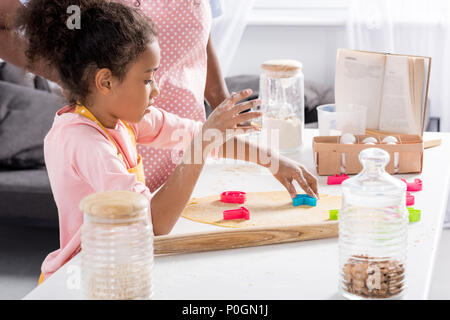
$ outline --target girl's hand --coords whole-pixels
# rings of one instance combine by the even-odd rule
[[[218,106],[214,110],[203,125],[203,130],[204,132],[209,129],[215,129],[221,132],[222,135],[226,140],[235,135],[241,133],[254,131],[260,129],[256,126],[252,125],[237,125],[239,124],[247,122],[252,119],[260,117],[263,113],[259,112],[252,112],[240,113],[257,106],[262,102],[258,99],[252,100],[237,104],[236,103],[245,98],[251,95],[252,91],[250,88],[236,93],[232,93],[230,97],[226,99]]]
[[[297,194],[296,190],[293,184],[293,180],[297,181],[301,188],[310,196],[318,198],[317,179],[300,164],[285,157],[280,156],[279,161],[279,167],[277,172],[273,173],[275,178],[286,188],[292,198],[294,198]]]

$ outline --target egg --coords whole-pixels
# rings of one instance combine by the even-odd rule
[[[362,142],[365,144],[372,144],[372,145],[378,142],[378,140],[376,138],[372,137],[366,137]]]
[[[354,135],[349,133],[344,133],[340,138],[340,143],[343,144],[354,144],[356,141],[356,139]]]
[[[397,144],[398,142],[397,138],[396,138],[392,136],[386,136],[382,141],[383,143],[390,144]]]

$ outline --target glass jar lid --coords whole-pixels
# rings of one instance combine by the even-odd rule
[[[105,191],[107,192],[95,193],[90,195],[82,199],[79,204],[79,209],[84,213],[90,216],[98,218],[115,220],[140,218],[146,214],[149,204],[149,202],[146,197],[139,193],[127,191]]]
[[[364,169],[359,174],[352,178],[345,180],[342,184],[343,190],[349,190],[351,194],[351,199],[346,200],[352,204],[364,207],[379,206],[388,206],[398,204],[398,199],[403,199],[406,191],[406,184],[395,178],[385,171],[385,167],[388,163],[390,159],[389,153],[379,148],[367,148],[360,152],[359,159]]]
[[[262,70],[270,77],[275,78],[287,78],[295,76],[302,68],[302,64],[300,61],[287,59],[274,59],[276,60],[271,60],[264,62],[261,66]]]

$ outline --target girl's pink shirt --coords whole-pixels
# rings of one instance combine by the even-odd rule
[[[127,190],[141,193],[148,198],[150,202],[152,196],[146,185],[138,181],[135,175],[128,172],[125,164],[118,156],[115,148],[103,130],[94,122],[83,116],[73,113],[75,107],[67,106],[58,111],[54,118],[54,122],[44,141],[44,153],[46,165],[54,198],[58,209],[60,236],[60,248],[47,256],[42,265],[42,271],[46,279],[80,251],[80,230],[83,220],[83,216],[78,206],[81,199],[90,194],[110,190]],[[201,130],[202,122],[183,118],[151,106],[150,111],[138,124],[130,124],[135,133],[137,143],[149,145],[156,148],[168,148],[173,149],[176,156],[189,145],[194,135]],[[121,149],[131,167],[136,166],[138,157],[135,148],[123,123],[119,121],[114,129],[106,129]]]

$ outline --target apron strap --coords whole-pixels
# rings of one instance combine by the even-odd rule
[[[131,167],[129,163],[126,159],[126,157],[122,151],[118,146],[115,141],[110,135],[106,129],[86,107],[78,103],[77,104],[75,109],[75,113],[82,115],[98,124],[106,134],[113,145],[116,149],[118,155],[124,162],[128,168],[128,172],[135,174],[138,180],[139,181],[145,184],[145,175],[143,167],[142,157],[138,154],[137,155],[138,159],[138,163],[135,167]],[[132,128],[126,121],[119,120],[124,124],[128,131],[130,137],[135,148],[136,148],[136,134]]]
[[[122,151],[121,150],[104,126],[97,119],[86,107],[82,105],[77,103],[75,110],[75,114],[76,113],[89,119],[96,123],[104,132],[107,136],[110,141],[114,146],[117,152],[117,155],[124,161],[127,166],[127,167],[131,167]],[[134,140],[134,135],[133,138]]]

